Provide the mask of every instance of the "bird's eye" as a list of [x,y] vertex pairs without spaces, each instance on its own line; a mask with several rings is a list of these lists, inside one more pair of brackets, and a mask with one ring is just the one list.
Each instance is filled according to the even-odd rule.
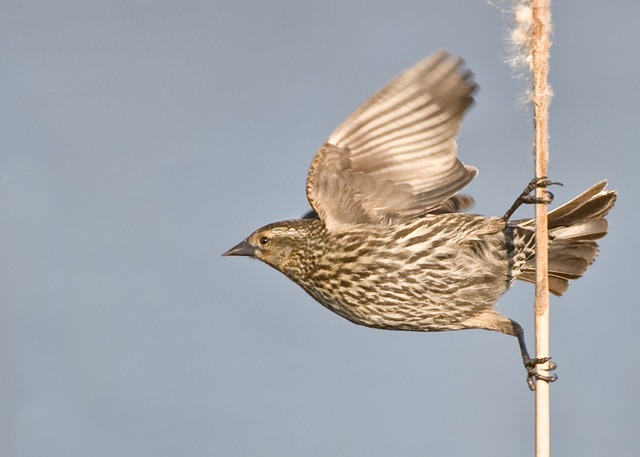
[[262,245],[266,245],[268,242],[268,238],[266,236],[262,236],[261,238],[260,236],[259,243]]

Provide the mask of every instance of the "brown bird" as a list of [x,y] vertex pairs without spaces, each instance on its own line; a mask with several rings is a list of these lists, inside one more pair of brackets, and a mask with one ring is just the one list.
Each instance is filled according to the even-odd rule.
[[[474,202],[471,197],[457,193],[478,174],[475,167],[465,166],[457,157],[456,138],[463,113],[473,102],[472,94],[476,88],[470,72],[463,69],[461,60],[439,51],[402,73],[351,114],[318,151],[309,170],[305,192],[313,210],[302,219],[277,222],[259,229],[223,255],[255,257],[285,274],[325,307],[356,324],[388,330],[437,331],[468,329],[488,329],[517,337],[531,389],[537,379],[552,381],[557,377],[539,373],[535,366],[549,359],[532,359],[527,352],[522,326],[494,310],[495,304],[516,279],[535,282],[534,220],[509,220],[520,203],[545,203],[530,196],[531,190],[555,183],[542,179],[532,181],[503,218],[460,213]],[[549,213],[549,286],[552,293],[560,296],[568,289],[568,281],[582,276],[598,254],[597,240],[607,234],[606,216],[615,203],[616,192],[607,189],[604,180]]]

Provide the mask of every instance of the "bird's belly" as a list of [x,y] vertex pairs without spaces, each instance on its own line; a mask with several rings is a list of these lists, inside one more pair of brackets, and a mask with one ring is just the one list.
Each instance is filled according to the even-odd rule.
[[325,279],[303,288],[324,306],[343,317],[359,325],[392,330],[436,331],[462,329],[464,321],[493,307],[497,300],[506,290],[508,284],[504,280],[497,281],[494,275],[481,273],[461,279],[450,273],[445,275],[408,273],[401,270],[393,274],[374,271],[354,278],[353,273],[337,275],[332,280]]

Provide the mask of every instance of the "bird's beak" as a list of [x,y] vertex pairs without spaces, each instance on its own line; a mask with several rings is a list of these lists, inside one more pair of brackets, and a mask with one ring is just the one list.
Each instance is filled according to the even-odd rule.
[[255,256],[256,248],[252,246],[246,241],[243,241],[238,244],[221,255],[226,256],[246,256],[253,257]]

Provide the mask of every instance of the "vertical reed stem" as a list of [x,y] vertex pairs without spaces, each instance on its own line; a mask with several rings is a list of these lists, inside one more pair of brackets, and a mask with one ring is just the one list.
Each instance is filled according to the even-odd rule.
[[[535,177],[548,177],[548,111],[551,95],[548,83],[551,16],[550,11],[550,0],[531,0],[532,14],[531,42],[532,58],[534,119]],[[549,308],[548,275],[548,235],[547,206],[539,203],[536,207],[536,278],[535,301],[535,336],[536,358],[549,357]],[[537,379],[535,395],[535,457],[548,457],[550,453],[550,413],[549,382]],[[545,197],[544,188],[536,191],[538,197]],[[538,366],[538,369],[544,370],[549,368],[549,363]]]

